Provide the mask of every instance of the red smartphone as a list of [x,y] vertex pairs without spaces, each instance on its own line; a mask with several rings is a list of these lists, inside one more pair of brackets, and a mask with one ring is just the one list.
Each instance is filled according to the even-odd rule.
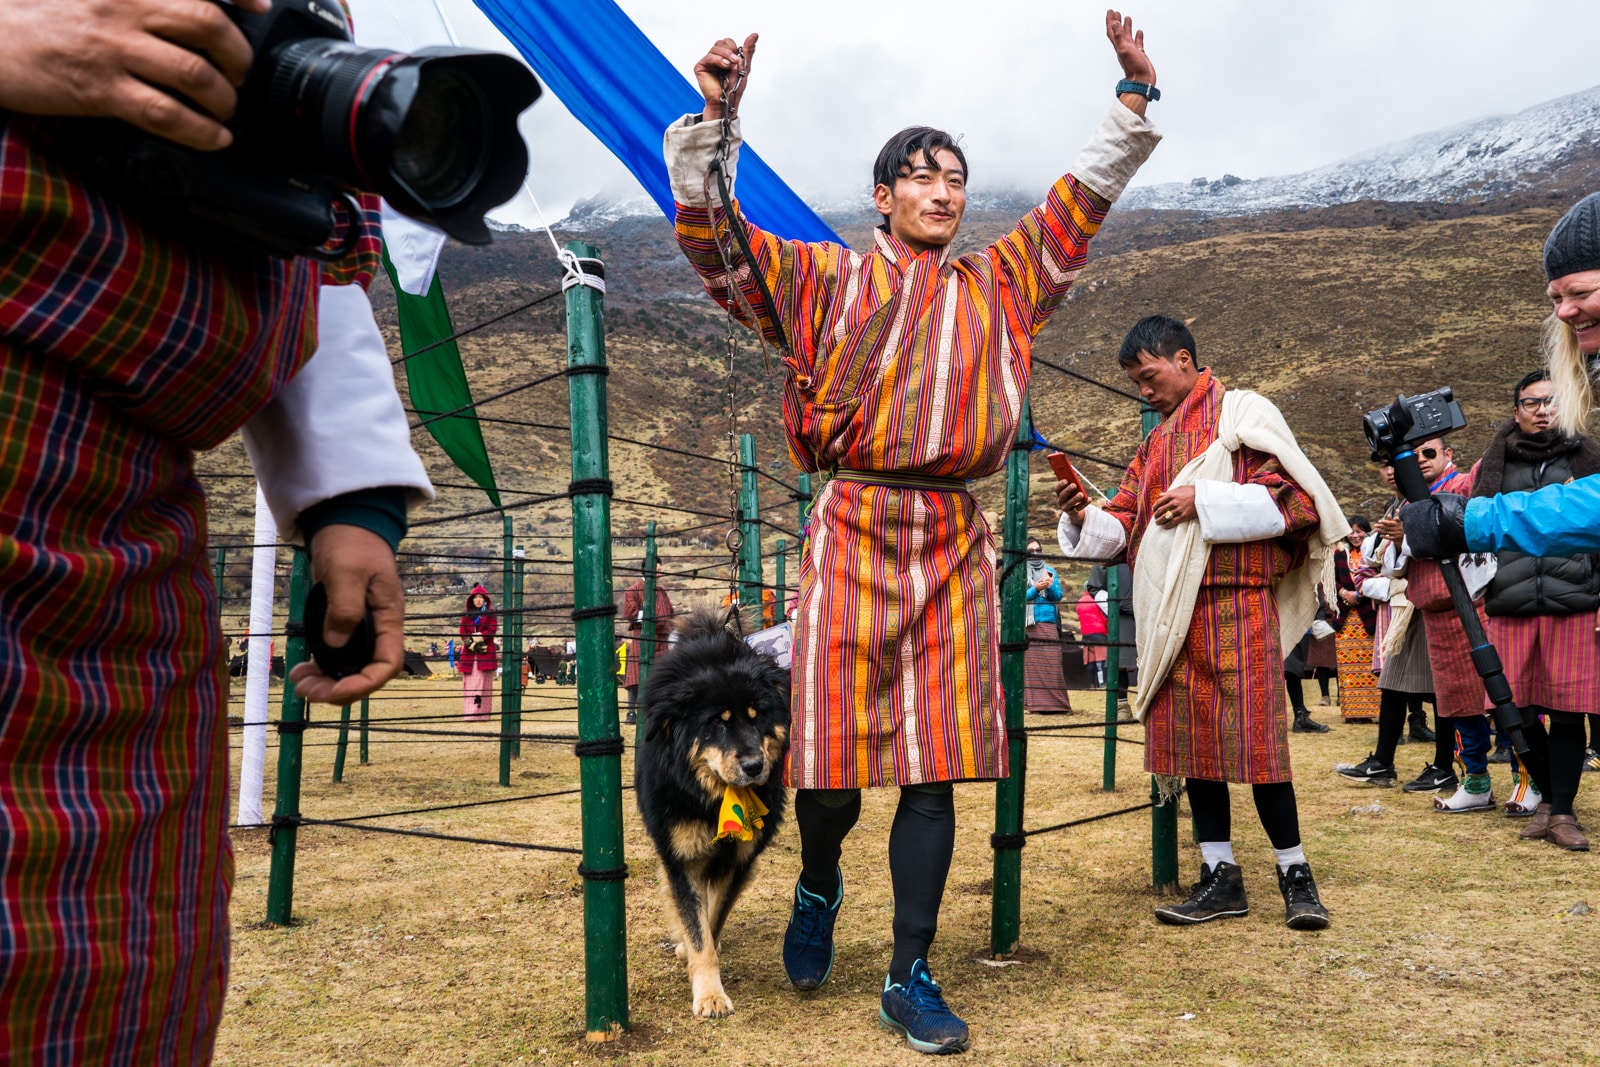
[[1060,452],[1049,452],[1046,457],[1058,479],[1072,484],[1088,501],[1089,497],[1088,490],[1073,466],[1068,456]]

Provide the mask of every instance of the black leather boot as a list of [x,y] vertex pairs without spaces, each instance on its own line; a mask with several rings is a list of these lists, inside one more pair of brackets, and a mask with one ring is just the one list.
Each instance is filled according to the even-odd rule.
[[1292,732],[1320,733],[1330,731],[1328,726],[1312,720],[1308,708],[1301,707],[1295,709],[1292,728]]
[[1189,897],[1181,903],[1160,906],[1154,910],[1157,919],[1163,923],[1173,925],[1190,925],[1224,917],[1242,916],[1248,914],[1248,906],[1240,866],[1220,861],[1214,868],[1203,863],[1199,882]]

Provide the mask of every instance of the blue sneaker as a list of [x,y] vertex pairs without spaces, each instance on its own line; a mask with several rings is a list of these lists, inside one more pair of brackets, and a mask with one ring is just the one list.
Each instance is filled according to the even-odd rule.
[[903,985],[891,984],[887,978],[881,997],[879,1024],[903,1036],[912,1049],[927,1054],[943,1054],[967,1051],[969,1044],[969,1031],[966,1023],[952,1012],[942,997],[941,988],[932,978],[925,962],[919,959],[913,966],[909,982]]
[[804,991],[814,990],[826,982],[831,973],[834,959],[834,927],[842,901],[843,883],[841,870],[839,877],[839,891],[831,905],[824,898],[805,889],[797,879],[793,910],[784,936],[783,961],[788,978],[796,989]]

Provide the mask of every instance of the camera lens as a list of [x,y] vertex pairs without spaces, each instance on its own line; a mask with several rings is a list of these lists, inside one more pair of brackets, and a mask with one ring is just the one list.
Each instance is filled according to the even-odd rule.
[[401,124],[394,147],[391,165],[394,171],[419,198],[440,207],[453,206],[471,191],[481,176],[492,153],[490,137],[491,110],[481,87],[450,69],[424,68],[412,104]]

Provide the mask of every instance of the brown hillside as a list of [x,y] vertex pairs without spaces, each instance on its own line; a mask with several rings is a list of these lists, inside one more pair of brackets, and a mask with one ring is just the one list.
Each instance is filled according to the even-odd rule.
[[[1347,507],[1370,510],[1381,502],[1360,430],[1361,412],[1406,393],[1452,384],[1471,421],[1455,443],[1470,463],[1505,410],[1507,388],[1538,361],[1537,329],[1545,313],[1539,251],[1557,208],[1466,215],[1414,205],[1352,205],[1319,214],[1326,226],[1306,228],[1307,212],[1250,220],[1162,219],[1157,212],[1111,224],[1069,299],[1038,339],[1037,355],[1126,390],[1113,356],[1126,328],[1141,315],[1161,311],[1192,319],[1202,357],[1231,385],[1256,389],[1276,401]],[[635,538],[652,518],[669,535],[679,571],[723,575],[722,529],[727,508],[724,319],[700,292],[664,221],[633,219],[591,236],[609,264],[606,314],[611,435],[696,453],[697,459],[613,440],[614,530]],[[507,503],[564,491],[569,479],[566,383],[561,379],[480,405],[486,438]],[[515,234],[486,249],[450,248],[440,269],[458,329],[480,323],[555,287],[557,273],[544,235]],[[460,347],[476,397],[489,397],[565,365],[564,314],[559,298],[463,338]],[[1135,404],[1040,366],[1035,375],[1035,424],[1053,441],[1121,464],[1138,442]],[[795,473],[781,444],[778,375],[763,369],[760,349],[743,333],[736,374],[741,430],[756,434],[760,465],[777,480],[793,484]],[[513,510],[517,536],[538,569],[528,590],[570,590],[568,506],[559,500]],[[213,494],[212,531],[224,542],[249,540],[253,491],[237,438],[200,460]],[[501,524],[492,514],[418,528],[409,551],[497,555]],[[417,445],[442,490],[420,519],[465,513],[488,503],[420,432]],[[773,526],[794,529],[794,511],[783,485],[762,479],[762,503]],[[1043,462],[1035,459],[1031,527],[1039,531],[1053,526]],[[439,571],[498,589],[497,564],[464,562]],[[987,240],[1007,223],[992,211],[971,219],[965,241]],[[373,302],[398,354],[391,295],[380,281]],[[986,506],[1001,506],[1004,479],[990,478],[976,488]],[[1088,476],[1109,489],[1118,471],[1088,463]],[[618,545],[619,566],[636,565],[640,549],[632,541]],[[1161,236],[1192,231],[1209,235],[1160,245]],[[459,610],[454,593],[435,604],[440,613]],[[765,551],[783,534],[767,529]]]

